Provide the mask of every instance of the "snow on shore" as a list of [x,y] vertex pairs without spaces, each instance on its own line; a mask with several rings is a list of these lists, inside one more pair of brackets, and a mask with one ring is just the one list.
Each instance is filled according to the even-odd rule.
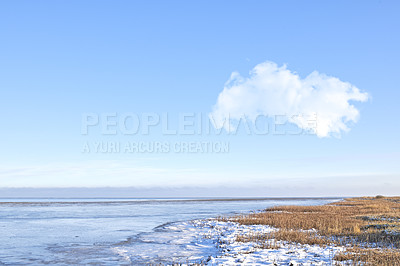
[[269,233],[279,230],[266,225],[243,225],[233,222],[225,222],[214,219],[170,223],[157,228],[152,232],[141,234],[122,245],[118,245],[112,248],[113,252],[118,253],[128,265],[147,265],[151,264],[172,265],[191,265],[195,264],[212,265],[332,265],[334,254],[345,248],[332,246],[303,245],[281,241],[270,240],[275,248],[261,248],[260,243],[250,242],[237,242],[237,236],[248,234],[256,234]]
[[203,237],[211,240],[216,244],[219,251],[218,255],[214,256],[210,256],[207,260],[207,265],[238,265],[238,264],[253,265],[331,265],[335,254],[344,248],[332,246],[304,245],[288,243],[281,241],[276,242],[280,247],[272,249],[260,248],[258,243],[250,242],[239,242],[235,240],[238,235],[249,234],[270,233],[277,230],[277,229],[264,225],[242,225],[232,222],[226,222],[218,221],[214,219],[208,220],[198,220],[192,221],[193,226],[208,230],[204,231]]

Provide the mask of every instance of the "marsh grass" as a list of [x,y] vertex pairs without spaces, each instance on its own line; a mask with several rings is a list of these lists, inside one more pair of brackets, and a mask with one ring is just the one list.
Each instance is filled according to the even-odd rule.
[[337,253],[334,259],[338,262],[350,262],[349,265],[361,265],[365,264],[374,265],[400,265],[400,253],[392,249],[371,249],[355,248],[348,248],[346,251]]
[[323,245],[330,244],[333,242],[316,234],[316,233],[312,232],[303,232],[295,230],[288,230],[284,229],[273,232],[264,234],[257,233],[241,235],[237,236],[236,240],[240,242],[266,242],[271,243],[272,240],[275,240],[272,246],[275,248],[279,246],[275,241],[281,241],[292,242],[302,244],[311,244]]
[[350,260],[356,264],[361,262],[373,265],[399,265],[400,251],[400,197],[388,197],[379,196],[375,197],[351,198],[343,201],[320,206],[280,206],[269,208],[259,213],[230,217],[221,219],[227,221],[232,221],[247,225],[259,224],[271,226],[280,229],[274,233],[246,235],[238,236],[236,240],[244,242],[252,241],[258,243],[270,243],[272,239],[276,241],[283,241],[302,244],[347,246],[346,251],[336,254],[334,260],[339,261]]

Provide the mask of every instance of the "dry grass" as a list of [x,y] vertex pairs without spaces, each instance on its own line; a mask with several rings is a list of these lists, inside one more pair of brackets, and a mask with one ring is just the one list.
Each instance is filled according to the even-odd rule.
[[335,261],[342,262],[351,261],[350,265],[361,265],[366,263],[372,265],[400,265],[400,252],[390,249],[384,249],[382,250],[376,249],[349,248],[345,252],[341,252],[335,255]]
[[[271,240],[280,241],[284,241],[297,243],[302,244],[309,244],[314,245],[312,244],[323,245],[330,244],[333,242],[316,234],[316,233],[312,232],[305,232],[293,230],[278,230],[278,231],[265,234],[248,234],[237,236],[236,240],[240,242],[274,242]],[[274,243],[276,247],[279,244]]]
[[[378,265],[392,265],[399,264],[400,253],[398,249],[400,245],[400,197],[388,197],[378,196],[374,197],[352,198],[339,202],[321,206],[282,206],[267,208],[264,212],[228,218],[223,219],[247,225],[258,224],[268,225],[281,229],[273,234],[264,234],[248,236],[239,236],[237,241],[252,241],[263,243],[272,239],[303,244],[317,244],[321,245],[330,244],[352,247],[345,252],[336,255],[335,260],[342,261],[349,258],[355,262],[360,261]],[[318,233],[303,231],[313,229]]]

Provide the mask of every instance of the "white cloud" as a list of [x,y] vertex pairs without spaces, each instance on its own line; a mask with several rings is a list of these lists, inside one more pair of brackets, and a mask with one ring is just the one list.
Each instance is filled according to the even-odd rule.
[[[220,94],[211,116],[215,127],[219,129],[223,127],[228,131],[233,130],[232,121],[239,120],[245,116],[254,122],[258,115],[274,116],[279,115],[286,115],[289,122],[293,123],[302,129],[311,131],[319,137],[327,137],[331,135],[339,135],[343,131],[349,131],[348,124],[357,122],[360,113],[350,101],[356,101],[365,102],[368,98],[368,94],[360,90],[348,82],[344,82],[335,77],[328,76],[314,71],[305,78],[301,78],[298,74],[287,69],[286,65],[279,67],[276,63],[267,61],[254,67],[249,78],[245,78],[236,72],[233,73]],[[309,117],[315,116],[315,123],[309,123]]]

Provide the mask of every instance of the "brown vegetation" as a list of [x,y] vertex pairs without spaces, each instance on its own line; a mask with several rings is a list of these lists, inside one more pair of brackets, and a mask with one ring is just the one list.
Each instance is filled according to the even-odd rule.
[[360,248],[348,248],[346,251],[336,254],[334,259],[339,262],[351,261],[351,265],[359,265],[365,263],[372,265],[385,265],[389,266],[396,265],[400,265],[400,252],[392,249],[374,249],[370,248],[366,249]]
[[[329,244],[350,247],[344,252],[339,253],[335,257],[336,261],[352,260],[356,264],[360,262],[366,262],[375,265],[392,265],[399,264],[400,254],[400,203],[400,197],[388,197],[379,196],[375,197],[352,198],[342,201],[321,206],[279,206],[266,209],[264,212],[232,217],[223,219],[247,225],[258,224],[269,225],[281,229],[275,233],[238,236],[238,241],[252,241],[260,243],[271,243],[271,239],[304,244],[317,244],[322,245]],[[304,230],[312,230],[308,232]]]
[[258,233],[241,235],[237,236],[236,240],[240,242],[273,242],[270,240],[293,242],[301,244],[314,244],[323,245],[330,244],[331,241],[325,238],[324,238],[313,232],[306,232],[291,230],[282,229],[274,232],[263,234]]

